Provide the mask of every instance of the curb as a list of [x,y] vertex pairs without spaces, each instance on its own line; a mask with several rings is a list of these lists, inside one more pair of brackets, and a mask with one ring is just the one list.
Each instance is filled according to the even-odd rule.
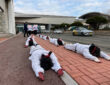
[[64,71],[64,73],[61,77],[61,78],[66,85],[78,85],[78,83],[72,78],[71,77],[68,73]]
[[21,34],[22,33],[18,33],[18,34],[11,37],[5,40],[0,41],[0,44],[5,42],[6,41],[15,37]]

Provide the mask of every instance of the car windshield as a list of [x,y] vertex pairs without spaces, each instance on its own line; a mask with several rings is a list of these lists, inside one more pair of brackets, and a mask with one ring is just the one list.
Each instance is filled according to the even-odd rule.
[[83,27],[80,27],[77,29],[82,30],[87,30],[87,29]]

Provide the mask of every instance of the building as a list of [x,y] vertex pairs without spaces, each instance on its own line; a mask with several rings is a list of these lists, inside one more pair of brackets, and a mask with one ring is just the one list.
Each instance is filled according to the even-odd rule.
[[0,0],[0,32],[3,33],[7,33],[16,34],[15,27],[15,22],[14,9],[13,0]]
[[20,31],[23,27],[23,24],[26,22],[28,22],[28,24],[37,24],[41,26],[46,26],[44,27],[48,30],[50,30],[52,26],[57,25],[64,23],[72,24],[75,20],[76,22],[76,17],[70,16],[64,16],[50,15],[45,15],[31,14],[16,13],[15,14],[16,25],[17,27]]
[[[45,15],[31,14],[15,13],[14,14],[14,9],[13,0],[0,0],[0,33],[8,33],[15,34],[20,31],[23,31],[23,26],[24,28],[23,24],[26,22],[28,22],[30,24],[37,24],[42,27],[46,28],[47,30],[51,30],[50,29],[52,26],[64,23],[66,23],[70,24],[74,22],[75,20],[76,22],[76,18],[72,16],[61,16],[49,15]],[[16,23],[16,28],[15,26]]]

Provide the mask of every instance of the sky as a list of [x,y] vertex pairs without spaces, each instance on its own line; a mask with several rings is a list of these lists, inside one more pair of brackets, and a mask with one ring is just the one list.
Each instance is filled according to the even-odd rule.
[[51,15],[56,15],[69,16],[73,16],[78,17],[89,12],[99,12],[103,13],[110,14],[110,0],[14,0],[14,8],[15,12],[27,13],[32,14],[36,14]]

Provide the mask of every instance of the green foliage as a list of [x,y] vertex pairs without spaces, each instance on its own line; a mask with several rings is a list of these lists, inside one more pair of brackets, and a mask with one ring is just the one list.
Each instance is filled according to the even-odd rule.
[[52,27],[51,30],[55,30],[55,27]]
[[93,17],[92,17],[88,19],[87,19],[86,23],[90,24],[91,26],[92,27],[96,30],[98,30],[100,25],[108,23],[108,20],[105,18],[101,16],[95,16]]
[[67,23],[63,23],[59,25],[61,26],[59,27],[69,27],[71,25]]
[[68,28],[70,25],[66,23],[63,23],[59,25],[56,25],[50,29],[54,30],[57,29],[61,29],[65,30],[68,29]]
[[60,25],[56,25],[51,28],[53,30],[61,28],[60,27]]
[[72,22],[71,26],[83,26],[83,24],[81,22],[77,21],[73,23]]
[[69,26],[70,28],[70,24],[66,23],[62,23],[61,25],[60,23],[60,28],[64,30],[68,29]]

